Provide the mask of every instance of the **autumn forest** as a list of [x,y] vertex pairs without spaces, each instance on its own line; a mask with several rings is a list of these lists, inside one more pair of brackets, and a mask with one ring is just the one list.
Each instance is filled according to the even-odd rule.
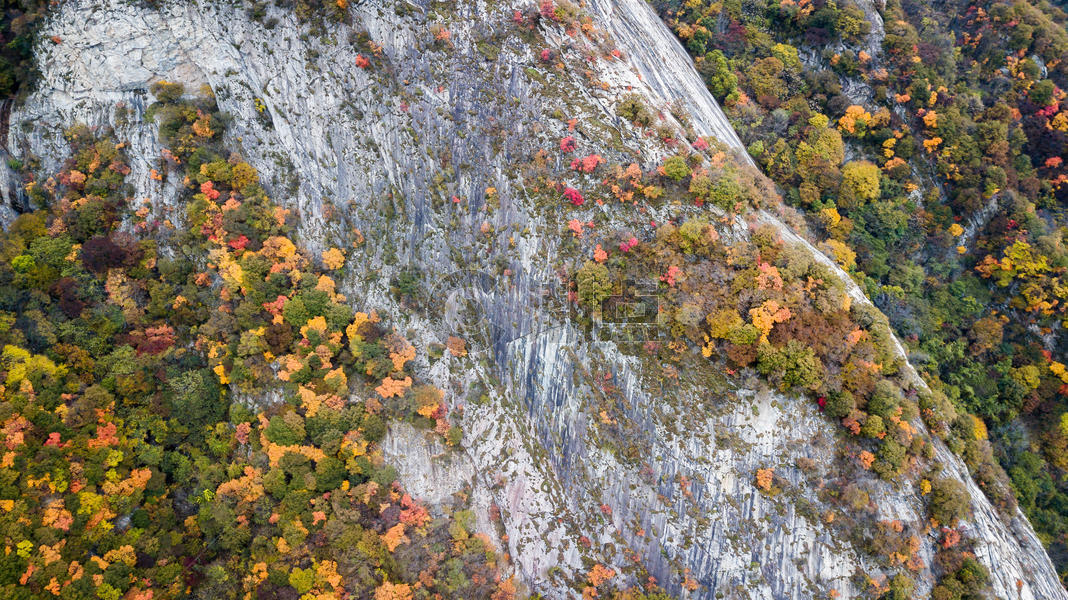
[[[1068,185],[1068,12],[1048,0],[648,0],[550,0],[486,3],[285,0],[232,2],[235,36],[211,52],[224,57],[233,47],[257,84],[220,84],[240,71],[195,64],[202,7],[177,1],[5,0],[0,18],[0,118],[5,162],[0,252],[0,598],[156,600],[175,598],[294,600],[843,598],[964,600],[1068,593],[1068,282]],[[91,31],[100,9],[106,30],[174,22],[173,66],[151,58],[155,40],[99,62],[84,58],[106,43],[59,24],[60,15],[83,15]],[[639,61],[656,59],[612,22],[614,9],[664,34],[641,42],[674,58],[665,99]],[[442,264],[479,271],[481,291],[442,291]],[[94,66],[144,79],[69,91]],[[320,138],[300,119],[325,99],[337,120]],[[652,301],[640,336],[612,320]],[[998,552],[1020,555],[1021,569],[1000,564]],[[544,330],[525,321],[554,308]],[[557,294],[529,293],[537,277]],[[276,99],[307,83],[285,107]],[[104,108],[77,104],[97,93]],[[719,117],[731,135],[707,127]],[[334,98],[333,76],[349,96]]]

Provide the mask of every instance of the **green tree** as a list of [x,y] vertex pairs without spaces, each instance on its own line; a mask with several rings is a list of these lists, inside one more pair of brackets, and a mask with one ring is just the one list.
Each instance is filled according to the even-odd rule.
[[582,304],[591,309],[599,309],[601,302],[610,296],[613,288],[611,275],[606,266],[593,261],[586,261],[576,274],[576,278],[578,297]]
[[664,172],[667,176],[676,181],[680,181],[691,174],[691,170],[684,157],[676,155],[668,158],[664,161],[663,166]]
[[1055,87],[1054,83],[1048,79],[1044,79],[1034,84],[1029,91],[1028,95],[1032,102],[1040,106],[1046,106],[1051,104]]
[[877,438],[886,433],[885,425],[883,420],[880,416],[872,414],[867,417],[861,430],[861,434],[869,438]]
[[760,373],[778,382],[779,390],[788,391],[793,389],[808,390],[815,390],[822,384],[823,366],[813,350],[800,341],[791,339],[782,348],[765,343],[758,347],[757,368]]
[[855,408],[855,400],[851,392],[847,390],[830,392],[826,398],[825,411],[831,418],[841,419],[850,414]]
[[737,91],[738,79],[730,67],[724,54],[719,50],[714,50],[704,55],[704,60],[698,64],[699,70],[711,92],[718,100],[722,101]]
[[902,399],[902,393],[899,387],[889,380],[882,379],[877,382],[865,408],[871,414],[880,416],[883,419],[888,419],[894,414]]
[[214,373],[206,369],[196,369],[183,372],[168,382],[168,391],[170,392],[172,409],[171,414],[173,418],[192,431],[199,429],[204,425],[216,422],[223,418],[227,409],[227,403],[224,399],[222,390]]
[[276,415],[270,419],[267,427],[264,432],[268,440],[273,443],[285,446],[290,446],[299,444],[303,442],[305,438],[305,429],[301,417],[294,412],[290,412],[283,415]]
[[864,12],[860,8],[853,4],[845,4],[838,12],[838,16],[836,24],[836,29],[843,40],[854,44],[862,41],[865,36],[867,36],[871,29],[871,23],[866,20]]
[[932,517],[941,523],[952,527],[961,519],[967,516],[970,505],[970,496],[962,483],[956,479],[945,477],[939,477],[932,481],[932,489],[930,495],[930,503],[929,507]]
[[637,94],[631,94],[624,97],[616,109],[616,114],[626,119],[627,121],[642,127],[647,127],[652,123],[653,117],[641,96]]

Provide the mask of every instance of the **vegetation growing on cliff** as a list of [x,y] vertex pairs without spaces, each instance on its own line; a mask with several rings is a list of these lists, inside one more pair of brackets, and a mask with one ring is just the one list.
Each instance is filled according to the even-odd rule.
[[[989,442],[975,435],[973,416],[959,415],[943,393],[920,388],[902,372],[903,360],[895,354],[887,319],[869,305],[854,302],[840,277],[800,245],[783,241],[776,226],[760,223],[749,207],[774,206],[776,196],[739,171],[721,169],[722,153],[702,139],[712,158],[696,151],[668,158],[654,173],[644,173],[635,165],[602,167],[600,184],[583,192],[611,207],[616,223],[631,215],[638,230],[600,230],[588,223],[576,240],[591,257],[575,270],[575,299],[592,319],[610,321],[609,315],[640,300],[635,293],[648,294],[642,287],[619,287],[619,281],[658,280],[656,324],[666,337],[645,343],[636,350],[658,364],[678,364],[690,352],[725,365],[729,374],[751,367],[781,391],[807,396],[842,427],[846,438],[839,474],[856,494],[866,493],[865,470],[899,485],[913,485],[927,504],[934,528],[921,523],[873,524],[862,516],[868,502],[853,504],[845,492],[835,501],[844,517],[830,521],[859,551],[883,558],[887,584],[873,584],[877,595],[912,587],[915,573],[930,566],[951,586],[960,556],[966,559],[974,540],[963,539],[956,527],[968,512],[967,496],[958,483],[941,476],[931,439],[918,427],[921,418],[933,433],[962,453],[991,498],[1008,512],[1016,506],[1005,476],[993,459]],[[625,462],[638,458],[626,449],[627,429],[610,407],[600,420]],[[639,215],[647,208],[680,205],[680,221],[656,225],[651,233]],[[939,543],[952,537],[937,565],[927,565],[916,552],[924,535]],[[729,207],[736,215],[706,205],[713,187],[731,188]],[[749,239],[730,234],[731,223],[749,212]],[[774,488],[771,470],[757,470],[757,486],[770,493]],[[652,187],[659,189],[656,199],[636,200],[638,191]],[[561,200],[566,212],[585,212],[589,209]],[[983,589],[985,578],[970,579],[970,593]],[[898,540],[916,540],[899,546],[887,541],[896,534]]]
[[[159,83],[153,90],[162,101],[151,107],[170,151],[156,172],[159,178],[182,178],[187,202],[179,223],[160,220],[153,204],[128,205],[124,144],[81,127],[69,131],[72,157],[56,176],[33,181],[28,188],[39,210],[21,215],[2,237],[0,319],[3,339],[4,401],[0,407],[7,448],[0,469],[0,515],[6,548],[0,581],[5,597],[119,598],[124,597],[318,597],[511,597],[516,592],[489,540],[474,533],[468,511],[435,517],[403,491],[376,446],[389,418],[403,418],[456,442],[458,430],[450,424],[440,390],[414,381],[408,369],[416,350],[370,312],[353,312],[328,273],[343,267],[335,250],[320,260],[304,255],[289,238],[291,216],[266,197],[254,169],[221,146],[222,125],[210,96],[187,100],[179,86]],[[280,401],[254,405],[243,399],[271,391]]]
[[[1067,296],[1062,280],[1068,257],[1062,243],[1066,142],[1068,138],[1065,12],[1045,2],[889,1],[881,11],[886,35],[882,38],[859,3],[737,1],[720,3],[663,1],[654,3],[693,55],[711,91],[722,101],[752,155],[783,190],[788,202],[806,212],[809,224],[890,319],[893,329],[911,346],[913,362],[957,408],[982,418],[981,438],[989,430],[1021,504],[1044,539],[1063,574],[1066,525],[1063,451],[1068,430],[1059,426],[1067,407],[1061,341]],[[981,481],[988,470],[968,459]]]

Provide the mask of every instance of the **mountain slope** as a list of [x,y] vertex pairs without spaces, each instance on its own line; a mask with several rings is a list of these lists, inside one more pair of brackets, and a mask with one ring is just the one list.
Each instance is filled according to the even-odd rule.
[[[445,391],[451,411],[462,414],[463,452],[449,452],[407,425],[396,425],[382,445],[414,495],[439,502],[461,492],[474,499],[478,526],[508,552],[523,582],[548,597],[574,597],[592,560],[634,578],[640,565],[671,591],[696,597],[806,598],[871,592],[864,575],[885,571],[880,558],[843,540],[824,516],[833,508],[820,489],[840,486],[841,435],[810,400],[772,390],[750,371],[734,379],[692,356],[680,362],[673,380],[658,363],[633,352],[610,324],[591,325],[570,304],[557,271],[588,253],[565,225],[575,214],[602,231],[629,229],[645,243],[656,235],[651,225],[706,212],[666,203],[634,215],[588,201],[578,213],[563,213],[559,194],[544,182],[562,173],[592,189],[598,178],[569,174],[558,143],[572,135],[584,153],[651,169],[688,140],[711,135],[738,152],[741,144],[678,43],[643,1],[589,1],[590,34],[567,34],[568,25],[543,21],[535,28],[515,25],[514,7],[489,2],[362,4],[351,7],[353,25],[330,25],[314,37],[287,11],[268,9],[273,29],[221,3],[165,3],[157,9],[111,1],[76,0],[62,4],[47,26],[37,56],[44,75],[38,91],[12,113],[8,147],[16,158],[40,158],[42,171],[55,171],[65,156],[61,132],[72,123],[112,126],[127,143],[135,198],[152,198],[152,218],[182,223],[178,177],[153,178],[164,151],[147,111],[151,82],[178,81],[190,90],[209,85],[222,109],[233,117],[228,136],[268,182],[273,196],[300,216],[300,241],[315,255],[332,246],[347,248],[351,266],[338,288],[380,311],[420,349],[457,335],[468,340],[467,354],[417,358],[418,373]],[[975,553],[991,571],[993,592],[1004,598],[1066,598],[1049,560],[1022,515],[1005,524],[955,457],[936,441],[937,457],[952,477],[967,481],[973,513],[961,529],[977,541]],[[873,498],[862,518],[925,525],[926,512],[914,489],[869,478]],[[856,304],[868,302],[846,274],[782,224],[773,204],[720,226],[721,236],[745,240],[762,221],[833,270]],[[617,114],[619,99],[637,93],[669,135],[648,135]],[[918,548],[917,593],[932,588],[933,534]],[[753,477],[762,468],[774,469],[786,494],[761,494]],[[625,442],[638,448],[637,458],[609,442],[608,420],[627,423]],[[391,291],[405,274],[418,281],[411,293]],[[530,174],[536,161],[551,174],[540,180]],[[748,156],[726,158],[744,172]],[[907,364],[904,378],[924,386]],[[895,339],[891,354],[905,358]]]

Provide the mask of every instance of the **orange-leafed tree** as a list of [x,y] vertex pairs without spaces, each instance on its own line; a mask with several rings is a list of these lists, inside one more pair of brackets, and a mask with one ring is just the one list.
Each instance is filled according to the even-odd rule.
[[375,591],[374,600],[411,600],[413,596],[411,588],[408,584],[395,584],[385,581]]

